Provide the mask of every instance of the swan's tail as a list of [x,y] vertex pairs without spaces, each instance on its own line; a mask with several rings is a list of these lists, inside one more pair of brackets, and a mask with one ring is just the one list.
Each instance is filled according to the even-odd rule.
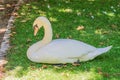
[[109,47],[102,48],[98,48],[94,51],[90,53],[89,54],[84,56],[84,58],[85,58],[87,59],[83,61],[86,61],[91,60],[100,55],[108,51],[113,47],[111,46],[107,46]]

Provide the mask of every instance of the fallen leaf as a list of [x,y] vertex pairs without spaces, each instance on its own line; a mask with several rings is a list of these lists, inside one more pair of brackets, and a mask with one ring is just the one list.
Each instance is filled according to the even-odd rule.
[[18,16],[18,13],[17,12],[13,12],[12,15],[13,16]]
[[30,66],[31,71],[32,70],[35,70],[36,69],[35,66]]
[[14,17],[16,18],[20,18],[22,16],[17,15],[19,16]]
[[6,4],[6,8],[7,6],[8,8],[13,6],[9,5],[11,4]]
[[62,68],[58,66],[54,66],[55,69],[60,69]]
[[102,70],[99,66],[97,69],[97,70],[99,74],[102,74]]
[[75,29],[78,30],[83,30],[84,28],[84,26],[79,26]]
[[111,75],[108,73],[103,72],[101,68],[99,67],[97,68],[98,74],[105,76],[103,77],[109,77]]
[[29,37],[26,42],[27,44],[31,42],[32,41]]
[[14,37],[13,36],[12,32],[11,34],[9,34],[10,37]]
[[0,8],[0,10],[5,10],[5,8]]
[[66,38],[68,39],[72,39],[72,36],[70,35]]
[[113,24],[110,26],[114,29],[118,28],[117,27],[117,26]]
[[40,69],[39,67],[39,71],[42,71],[41,67]]
[[81,14],[81,12],[77,12],[77,15],[80,16]]
[[19,7],[15,7],[16,12],[18,9],[19,11]]
[[0,66],[3,66],[9,62],[5,60],[0,60]]
[[21,15],[25,15],[25,13],[20,13]]
[[0,66],[0,72],[5,72],[5,68],[2,66]]
[[27,22],[27,20],[21,20],[23,21],[19,21],[22,22]]
[[97,29],[96,31],[95,29],[95,34],[102,34],[103,29],[102,31],[102,29]]
[[29,38],[28,37],[27,42],[30,42],[33,41]]
[[108,31],[103,31],[103,34],[108,34],[110,32]]
[[104,42],[101,42],[98,44],[103,45],[104,45]]
[[16,34],[16,32],[11,32],[14,34]]
[[14,7],[17,5],[15,4],[10,5],[13,7]]
[[14,47],[14,49],[19,49],[18,45],[17,47]]
[[102,72],[98,72],[98,74],[102,75],[103,73]]
[[76,64],[74,63],[71,65],[75,66],[79,66],[81,64]]
[[5,71],[4,65],[8,63],[8,61],[6,60],[0,60],[0,78]]
[[90,11],[89,15],[93,15]]
[[66,67],[68,66],[65,64],[63,64],[64,69]]
[[63,73],[60,75],[68,77],[71,75],[67,73]]
[[104,78],[105,77],[109,77],[110,75],[107,73],[103,73]]
[[56,38],[59,38],[61,36],[58,34],[56,34]]
[[42,69],[45,69],[49,67],[46,65],[42,65]]
[[120,76],[120,73],[114,73],[113,76]]

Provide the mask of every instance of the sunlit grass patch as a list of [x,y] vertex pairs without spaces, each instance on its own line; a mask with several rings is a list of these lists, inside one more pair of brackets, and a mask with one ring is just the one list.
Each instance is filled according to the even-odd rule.
[[52,80],[57,80],[55,79],[62,80],[74,80],[74,79],[78,80],[82,80],[97,79],[101,79],[101,75],[100,75],[93,70],[81,72],[82,71],[76,71],[76,73],[72,73],[71,71],[65,71],[67,70],[59,72],[58,72],[53,69],[43,69],[39,68],[41,69],[37,68],[39,69],[28,70],[28,73],[27,73],[20,77],[21,76],[16,76],[17,72],[18,74],[18,69],[17,68],[22,69],[20,67],[16,67],[16,68],[17,69],[13,70],[10,72],[9,73],[11,76],[6,77],[6,80],[41,80],[39,79],[44,80],[49,80],[47,79]]

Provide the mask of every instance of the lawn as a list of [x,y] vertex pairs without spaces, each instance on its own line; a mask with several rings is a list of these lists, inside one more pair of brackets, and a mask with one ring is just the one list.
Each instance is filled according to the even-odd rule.
[[[7,80],[119,80],[120,78],[120,0],[68,0],[36,0],[23,5],[22,5],[19,11],[18,12],[19,16],[15,19],[14,27],[12,28],[11,37],[11,47],[9,50],[7,55],[8,63],[5,68],[6,68],[6,75],[4,79]],[[113,45],[112,49],[108,52],[95,58],[94,60],[86,62],[82,62],[79,66],[74,66],[70,64],[64,65],[66,66],[58,67],[53,65],[47,64],[34,63],[27,59],[26,52],[29,46],[38,41],[41,40],[44,34],[44,30],[42,29],[39,31],[36,37],[33,36],[33,30],[32,26],[34,19],[40,16],[46,16],[50,21],[52,25],[53,31],[53,39],[60,38],[70,38],[85,42],[96,47],[105,47],[111,45]],[[82,25],[83,29],[80,29]]]

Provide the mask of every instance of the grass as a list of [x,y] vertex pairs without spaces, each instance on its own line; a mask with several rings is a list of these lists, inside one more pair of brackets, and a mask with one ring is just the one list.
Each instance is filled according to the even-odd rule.
[[[36,0],[36,1],[25,4],[21,7],[18,13],[19,13],[19,17],[15,19],[15,27],[12,28],[11,37],[11,48],[8,52],[7,58],[9,62],[6,66],[6,75],[4,79],[7,80],[119,80],[120,78],[120,43],[119,45],[120,37],[120,5],[120,1],[118,0],[112,1],[114,0],[59,0],[55,1],[51,0]],[[60,67],[56,67],[52,65],[46,64],[34,63],[28,60],[26,56],[26,52],[29,46],[38,41],[41,40],[44,34],[43,29],[39,31],[38,35],[35,38],[33,35],[33,30],[32,26],[33,22],[38,16],[46,16],[51,22],[53,30],[53,39],[60,38],[70,38],[82,41],[96,47],[103,47],[111,45],[113,45],[113,47],[110,51],[105,54],[99,56],[93,60],[91,61],[85,62],[80,64],[80,66],[73,66],[70,64],[65,65],[67,66]],[[78,26],[82,26],[85,28],[81,30],[77,30]]]

